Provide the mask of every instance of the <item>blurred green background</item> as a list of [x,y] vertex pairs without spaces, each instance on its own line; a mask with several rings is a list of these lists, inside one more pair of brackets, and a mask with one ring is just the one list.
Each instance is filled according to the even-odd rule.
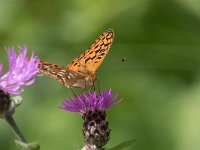
[[[30,50],[34,50],[41,59],[62,65],[67,65],[74,58],[86,50],[103,31],[109,28],[113,28],[116,34],[114,43],[107,57],[99,70],[98,75],[100,79],[101,88],[112,88],[115,92],[119,92],[119,97],[124,97],[124,101],[120,104],[108,110],[108,120],[110,121],[111,135],[111,139],[106,147],[112,147],[126,140],[132,139],[136,139],[134,147],[128,149],[145,150],[200,150],[200,2],[197,0],[94,0],[42,0],[0,0],[0,62],[7,65],[7,56],[4,50],[4,46],[15,46],[27,44]],[[39,77],[33,86],[25,87],[25,92],[22,94],[23,98],[23,103],[16,111],[14,117],[25,136],[30,142],[36,141],[40,141],[42,150],[70,150],[77,149],[84,144],[81,131],[82,127],[82,119],[78,114],[63,111],[58,107],[64,99],[72,95],[71,91],[58,83],[54,80],[48,77]],[[17,149],[13,141],[15,138],[11,131],[4,120],[0,120],[0,150],[13,150]],[[127,62],[121,63],[117,63],[125,56]]]

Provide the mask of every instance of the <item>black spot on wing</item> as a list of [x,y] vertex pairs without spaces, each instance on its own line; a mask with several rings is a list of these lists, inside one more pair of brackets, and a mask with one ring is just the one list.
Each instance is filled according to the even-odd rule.
[[91,59],[92,61],[95,57],[96,59],[96,53],[94,56],[86,59],[85,62],[86,63]]

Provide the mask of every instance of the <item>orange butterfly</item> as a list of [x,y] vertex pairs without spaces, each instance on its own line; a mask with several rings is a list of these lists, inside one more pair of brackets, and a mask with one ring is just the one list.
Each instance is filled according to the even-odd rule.
[[114,36],[114,33],[112,29],[108,29],[101,35],[99,37],[91,47],[78,57],[73,60],[70,64],[65,67],[60,66],[48,62],[40,61],[38,68],[39,68],[39,72],[43,74],[54,78],[61,83],[66,86],[70,88],[80,88],[84,89],[93,85],[96,79],[96,73],[108,52],[112,44]]

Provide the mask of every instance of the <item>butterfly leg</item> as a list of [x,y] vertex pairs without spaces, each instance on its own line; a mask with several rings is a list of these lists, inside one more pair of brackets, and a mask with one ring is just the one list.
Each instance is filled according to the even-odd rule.
[[93,82],[93,87],[95,92],[96,88],[95,86],[96,86],[95,81],[93,81]]
[[74,96],[76,96],[76,94],[73,89],[74,88],[70,88]]
[[[86,88],[84,88],[81,90],[81,94],[83,98],[84,96],[84,91],[86,94],[85,90],[86,92]],[[88,89],[88,91],[89,91],[89,90]]]

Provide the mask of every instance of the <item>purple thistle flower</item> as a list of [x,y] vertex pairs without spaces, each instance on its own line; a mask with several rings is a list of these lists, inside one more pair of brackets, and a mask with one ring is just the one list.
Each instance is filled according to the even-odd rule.
[[86,145],[94,145],[98,148],[101,148],[109,141],[110,137],[110,130],[108,124],[109,124],[107,120],[106,119],[106,110],[116,104],[120,103],[122,100],[115,101],[118,95],[118,94],[113,95],[112,90],[113,89],[111,89],[107,91],[105,90],[101,90],[99,95],[98,95],[95,90],[94,92],[90,91],[88,93],[84,92],[79,95],[75,95],[73,96],[75,97],[64,100],[60,107],[65,110],[68,111],[74,112],[78,112],[81,114],[84,121],[83,124],[83,130],[82,128],[84,139]]
[[65,110],[68,111],[74,112],[78,112],[83,115],[89,110],[92,111],[96,110],[100,110],[104,111],[116,104],[122,101],[122,99],[116,102],[115,101],[118,95],[119,94],[117,94],[113,96],[112,89],[108,90],[110,91],[102,90],[101,90],[99,95],[97,95],[96,91],[93,92],[89,91],[87,95],[85,92],[81,93],[81,95],[76,95],[72,98],[67,99],[62,103],[60,107]]
[[6,50],[8,54],[9,67],[8,71],[5,75],[1,76],[2,72],[2,68],[3,68],[2,64],[0,64],[0,90],[2,90],[7,93],[12,94],[20,94],[24,90],[20,88],[23,86],[28,86],[34,83],[35,79],[35,76],[38,76],[38,71],[37,69],[39,61],[40,61],[39,58],[32,53],[32,55],[30,59],[27,58],[27,47],[25,46],[23,47],[18,47],[19,51],[19,55],[18,56],[14,48],[15,47],[10,48],[6,48]]

